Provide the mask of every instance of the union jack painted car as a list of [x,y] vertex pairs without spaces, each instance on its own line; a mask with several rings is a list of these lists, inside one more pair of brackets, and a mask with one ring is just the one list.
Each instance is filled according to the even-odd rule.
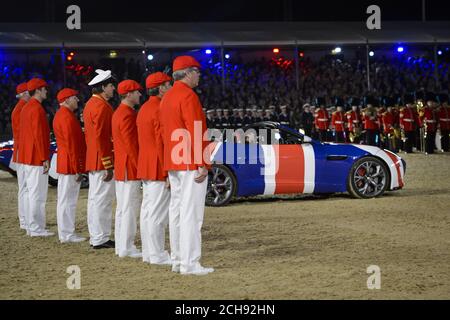
[[[206,204],[210,206],[222,206],[228,204],[233,197],[243,197],[259,195],[290,194],[324,194],[348,192],[355,198],[371,198],[381,196],[386,191],[401,189],[404,185],[404,177],[407,163],[396,154],[378,147],[363,145],[339,143],[324,143],[314,140],[291,128],[276,122],[267,122],[253,124],[244,128],[246,142],[238,143],[235,139],[231,141],[215,142],[211,149],[212,169],[209,174]],[[254,129],[253,139],[248,139],[250,129]],[[262,129],[269,133],[263,136],[258,134]]]

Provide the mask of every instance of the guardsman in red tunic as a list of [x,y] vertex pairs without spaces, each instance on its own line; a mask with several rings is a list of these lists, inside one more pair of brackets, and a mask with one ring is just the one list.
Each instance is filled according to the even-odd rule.
[[203,222],[208,172],[210,165],[207,149],[209,142],[202,137],[207,137],[206,119],[199,98],[193,89],[198,86],[200,78],[200,65],[192,56],[178,56],[173,63],[173,77],[175,81],[173,87],[163,97],[160,107],[160,118],[164,147],[164,170],[168,171],[170,183],[171,194],[169,214],[169,223],[172,265],[172,271],[184,274],[204,275],[214,271],[214,268],[206,268],[200,265],[201,251],[201,229]]
[[165,250],[165,229],[168,225],[169,217],[170,191],[168,187],[168,183],[167,172],[163,170],[164,158],[164,152],[159,122],[159,111],[161,99],[164,95],[171,87],[171,78],[163,72],[157,72],[148,76],[146,80],[146,87],[148,90],[149,98],[141,107],[137,116],[137,125],[139,144],[139,152],[137,173],[139,179],[142,179],[143,191],[143,197],[140,216],[140,225],[143,261],[152,264],[171,264],[170,254]]
[[365,135],[365,144],[375,146],[377,146],[377,142],[376,140],[377,134],[379,129],[378,122],[377,110],[375,109],[376,105],[376,100],[372,97],[366,97],[365,102],[366,108],[364,109],[363,116],[364,128],[366,132]]
[[438,112],[439,126],[441,138],[441,146],[442,152],[447,152],[450,150],[449,147],[450,124],[450,108],[448,105],[448,94],[440,94],[439,97],[440,106],[437,112]]
[[409,94],[405,96],[404,101],[407,107],[401,108],[399,116],[400,120],[400,127],[403,131],[406,139],[404,143],[404,148],[406,153],[412,153],[413,151],[412,149],[415,144],[415,132],[418,122],[418,117],[416,112],[413,108],[414,101],[414,97]]
[[20,121],[20,115],[24,105],[29,101],[30,97],[27,87],[27,83],[25,82],[18,85],[16,89],[17,96],[19,100],[13,110],[11,116],[11,124],[13,135],[14,146],[12,162],[14,163],[15,169],[17,174],[18,188],[18,208],[19,224],[21,229],[27,230],[26,222],[25,217],[28,210],[28,191],[26,187],[26,179],[24,175],[24,171],[22,165],[18,163],[19,143],[20,129],[19,131]]
[[52,236],[55,234],[45,229],[46,223],[46,214],[45,210],[48,188],[48,172],[50,168],[50,132],[48,120],[44,109],[41,103],[47,98],[47,84],[44,80],[37,78],[33,78],[27,84],[27,88],[31,98],[23,107],[20,115],[19,134],[19,149],[18,160],[23,166],[29,203],[26,215],[27,234],[31,236]]
[[[347,124],[349,133],[348,140],[350,142],[355,143],[359,143],[362,129],[362,116],[359,108],[360,102],[361,101],[357,98],[352,98],[351,105],[352,109],[346,112]],[[350,141],[350,136],[352,136],[354,141]]]
[[425,140],[425,154],[434,154],[436,135],[438,122],[438,118],[436,112],[436,108],[437,102],[436,95],[432,93],[426,93],[426,106],[423,111],[423,116],[420,120],[421,127],[424,127],[426,133]]
[[142,88],[139,83],[133,80],[124,80],[118,84],[118,92],[121,98],[121,103],[114,113],[112,120],[112,131],[114,147],[115,186],[116,190],[117,206],[115,220],[115,238],[116,246],[115,248],[116,254],[120,257],[130,256],[128,257],[138,258],[143,257],[141,253],[136,247],[134,243],[137,229],[137,222],[140,204],[140,181],[137,176],[137,168],[139,148],[138,141],[138,136],[136,123],[137,113],[134,109],[139,103]]
[[110,70],[104,71],[98,68],[96,71],[97,75],[90,81],[88,85],[92,86],[92,96],[87,102],[83,111],[83,118],[87,150],[86,155],[86,169],[89,173],[89,189],[87,215],[88,217],[88,227],[90,235],[90,244],[95,249],[110,248],[114,248],[115,244],[114,241],[110,240],[112,224],[112,206],[114,198],[115,186],[113,178],[113,169],[114,168],[112,134],[111,124],[113,113],[113,108],[107,101],[113,97],[115,86],[115,80],[112,76]]
[[64,88],[58,92],[57,97],[60,107],[53,120],[53,128],[58,149],[57,152],[57,167],[58,179],[57,202],[57,215],[58,235],[61,243],[80,242],[87,239],[75,234],[75,222],[77,202],[81,183],[85,169],[86,150],[85,139],[81,126],[74,113],[78,108],[78,104],[79,100],[77,96],[78,92],[70,88]]
[[316,106],[321,108],[317,110],[316,109],[315,118],[315,126],[319,133],[319,139],[322,143],[323,142],[327,141],[327,133],[329,126],[329,117],[328,112],[325,107],[325,99],[320,97],[316,99]]
[[344,132],[345,116],[342,110],[343,110],[342,106],[337,106],[337,110],[332,114],[332,120],[331,122],[333,127],[335,131],[335,141],[339,143],[341,143],[345,142]]
[[395,116],[393,112],[393,108],[391,104],[387,104],[387,111],[382,114],[382,122],[383,132],[386,140],[385,147],[389,150],[393,151],[394,152],[398,152],[398,146],[399,144],[395,135],[395,131],[394,131],[396,126],[395,121]]

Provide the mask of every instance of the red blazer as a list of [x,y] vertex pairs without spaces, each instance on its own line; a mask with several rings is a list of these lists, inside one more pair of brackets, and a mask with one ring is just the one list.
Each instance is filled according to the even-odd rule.
[[164,158],[164,150],[159,122],[159,110],[161,98],[152,95],[141,107],[138,113],[136,122],[137,126],[139,145],[139,150],[137,170],[137,177],[144,180],[155,180],[164,181],[167,176],[167,172],[163,170]]
[[382,118],[383,130],[386,135],[392,131],[390,130],[394,128],[395,120],[394,114],[391,112],[386,111],[386,112],[383,113]]
[[435,110],[428,107],[427,106],[424,110],[424,114],[421,120],[419,117],[420,125],[422,126],[426,125],[427,126],[426,131],[430,133],[434,133],[437,129],[438,119]]
[[137,165],[139,149],[136,122],[137,115],[135,110],[124,104],[120,104],[114,113],[112,119],[112,130],[115,158],[114,162],[115,170],[115,179],[119,181],[134,180],[138,180],[137,175]]
[[[197,170],[199,166],[210,167],[209,158],[207,154],[204,158],[203,154],[209,143],[208,141],[204,141],[203,137],[207,131],[206,120],[200,101],[197,95],[191,88],[181,81],[176,81],[173,86],[164,96],[161,102],[160,109],[160,124],[162,132],[164,148],[164,170],[168,171],[173,170]],[[188,137],[177,137],[171,138],[172,134],[178,129],[183,129],[189,133]],[[194,135],[194,124],[195,120],[201,124],[201,131],[199,126],[196,133]],[[183,148],[182,141],[186,141]],[[176,157],[172,157],[172,151]]]
[[344,118],[344,114],[345,113],[336,111],[332,115],[332,125],[335,129],[335,131],[339,132],[343,132],[344,130],[344,126],[345,122]]
[[400,126],[406,131],[414,131],[416,126],[419,122],[418,116],[416,112],[411,108],[403,107],[405,108],[401,109],[399,117],[400,117]]
[[20,129],[19,131],[20,121],[20,115],[24,105],[28,102],[20,98],[13,110],[11,116],[11,125],[13,133],[14,148],[13,151],[13,161],[17,163],[18,159],[19,141],[19,137]]
[[450,109],[444,106],[441,106],[438,110],[439,125],[441,130],[450,130]]
[[315,114],[315,122],[316,128],[318,128],[320,130],[327,130],[329,126],[329,118],[327,110],[323,109],[319,109]]
[[93,95],[86,104],[83,112],[83,116],[87,149],[86,156],[86,171],[95,171],[109,169],[113,169],[113,149],[111,123],[112,117],[114,111],[110,104],[99,95]]
[[349,131],[354,132],[355,128],[359,127],[360,129],[361,127],[361,121],[362,123],[361,115],[359,111],[355,111],[351,110],[346,113],[347,115],[347,120]]
[[54,116],[53,127],[57,145],[57,173],[64,174],[76,174],[85,172],[85,167],[86,149],[85,138],[79,122],[73,112],[68,109],[67,107],[61,106]]
[[46,113],[40,102],[36,98],[31,98],[23,107],[20,115],[19,134],[19,146],[20,150],[18,158],[18,162],[24,164],[36,166],[42,166],[42,163],[50,158],[50,130]]

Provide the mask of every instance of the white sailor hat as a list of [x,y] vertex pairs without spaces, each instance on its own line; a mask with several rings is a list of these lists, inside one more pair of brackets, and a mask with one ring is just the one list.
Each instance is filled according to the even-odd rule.
[[281,104],[280,109],[285,109],[288,107],[286,105],[282,105]]
[[105,70],[97,69],[94,71],[98,74],[88,83],[89,86],[93,86],[108,79],[112,77],[111,70]]
[[216,112],[222,112],[222,110],[223,109],[220,108],[216,109]]
[[210,109],[206,111],[208,114],[212,113],[216,110]]

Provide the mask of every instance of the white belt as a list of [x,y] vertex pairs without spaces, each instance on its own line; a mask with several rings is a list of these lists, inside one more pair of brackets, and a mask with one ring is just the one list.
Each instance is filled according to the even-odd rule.
[[403,119],[403,121],[410,122],[414,122],[414,120],[412,119]]
[[341,124],[345,122],[342,121],[335,121],[336,124]]
[[433,123],[437,121],[434,120],[426,120],[426,122]]
[[359,121],[357,120],[353,120],[353,123],[359,123]]
[[328,121],[328,119],[325,119],[322,118],[318,119],[318,121]]
[[448,118],[443,118],[439,120],[442,121],[446,122],[450,121],[450,119]]

